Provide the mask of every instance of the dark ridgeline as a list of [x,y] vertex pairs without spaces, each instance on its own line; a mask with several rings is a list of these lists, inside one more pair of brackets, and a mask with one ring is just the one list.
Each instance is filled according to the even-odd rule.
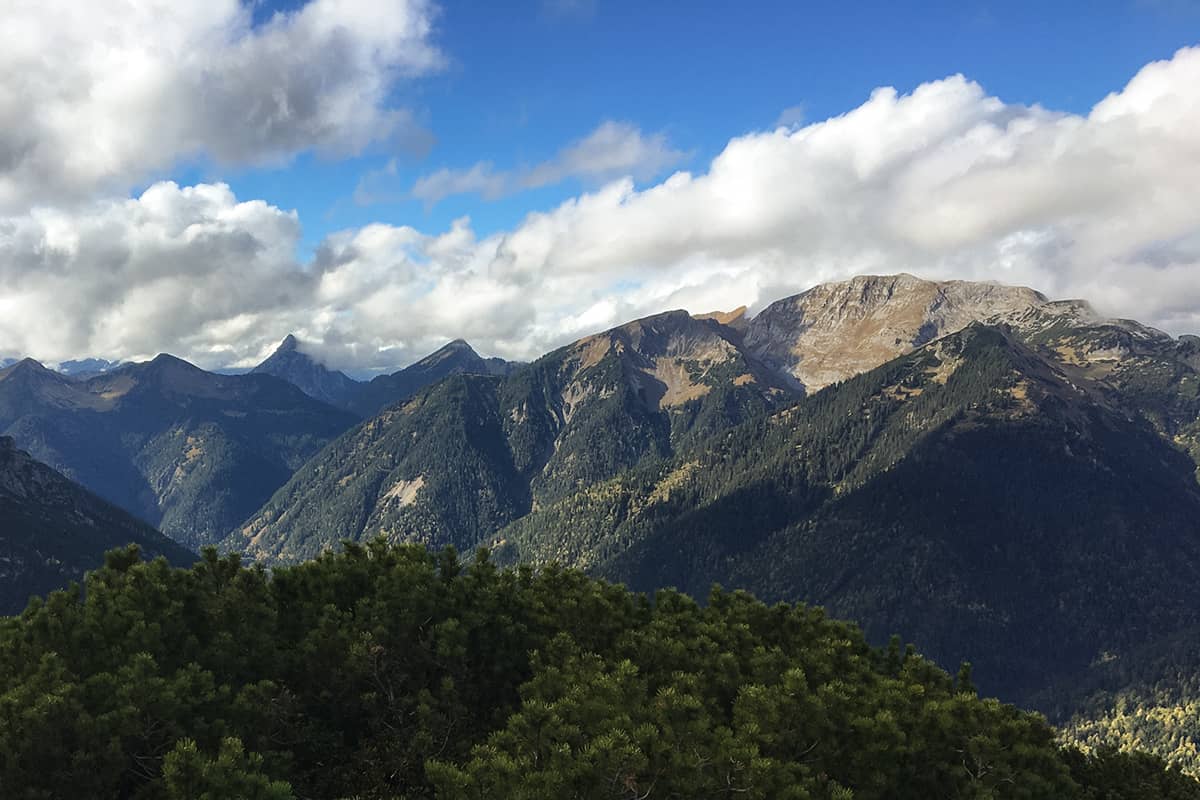
[[16,447],[11,437],[0,436],[0,614],[20,613],[32,595],[43,595],[82,579],[85,572],[102,564],[105,552],[134,542],[146,557],[164,556],[177,566],[189,566],[196,557],[143,522],[97,497]]

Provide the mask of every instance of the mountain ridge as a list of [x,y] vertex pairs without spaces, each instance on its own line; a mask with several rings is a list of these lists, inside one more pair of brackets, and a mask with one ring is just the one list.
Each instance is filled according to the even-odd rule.
[[197,547],[217,540],[261,503],[310,455],[355,421],[352,416],[309,397],[291,384],[269,375],[224,376],[210,373],[165,353],[148,362],[124,365],[85,380],[73,380],[27,359],[0,372],[0,429],[42,461],[186,545]]
[[[743,308],[694,316],[683,310],[665,311],[578,339],[505,376],[495,397],[503,421],[494,446],[508,448],[515,470],[528,485],[514,507],[521,515],[593,481],[605,480],[647,458],[669,458],[683,442],[719,432],[774,405],[790,403],[813,387],[815,374],[839,382],[978,321],[1016,325],[1029,337],[1035,329],[1048,346],[1063,346],[1049,331],[1080,323],[1111,325],[1080,301],[1052,301],[1030,288],[958,281],[929,281],[903,274],[894,276],[866,276],[820,286],[774,303],[750,318]],[[457,340],[412,366],[429,386],[430,370],[484,374],[479,358],[465,342]],[[315,470],[292,479],[315,481],[311,488],[330,502],[339,503],[335,489],[318,487],[322,479]],[[391,386],[392,394],[407,399],[414,393],[399,387],[405,373],[371,383]],[[249,519],[256,543],[270,537],[273,523]],[[396,476],[396,486],[417,480],[426,472],[414,463],[407,474]],[[311,534],[334,544],[333,531],[314,522]],[[284,524],[294,533],[306,525],[301,515],[289,514]],[[373,528],[365,522],[350,529],[351,538],[368,535]],[[855,356],[833,373],[828,366],[847,352]],[[366,503],[369,512],[379,500],[360,496],[353,503]],[[450,538],[461,546],[467,539],[458,532]],[[1132,334],[1148,335],[1134,325],[1125,326]],[[416,506],[433,495],[413,495]],[[239,546],[236,534],[225,542],[228,547]],[[475,366],[458,370],[464,358]],[[392,531],[379,523],[375,531]],[[343,471],[339,480],[353,479]]]
[[165,556],[177,566],[188,566],[194,559],[194,555],[149,526],[74,483],[17,447],[11,436],[0,436],[0,563],[0,614],[18,613],[31,595],[42,595],[81,579],[85,571],[102,566],[106,550],[137,543],[145,557]]

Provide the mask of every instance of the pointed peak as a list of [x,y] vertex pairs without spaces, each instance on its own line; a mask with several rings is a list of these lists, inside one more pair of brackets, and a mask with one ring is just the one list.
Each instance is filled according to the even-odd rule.
[[159,353],[147,364],[157,369],[174,368],[183,368],[194,371],[204,371],[195,365],[183,359],[168,353]]
[[464,339],[458,338],[449,342],[430,355],[433,356],[444,354],[459,353],[468,354],[476,354],[476,352],[470,344]]
[[0,370],[0,374],[9,375],[24,373],[36,373],[51,372],[41,362],[29,357],[26,357]]
[[414,366],[431,367],[438,364],[452,360],[459,361],[465,359],[472,362],[483,361],[469,343],[462,339],[456,339],[447,343],[433,352],[419,360]]
[[289,352],[298,350],[299,346],[299,342],[293,333],[289,333],[282,341],[276,350],[276,352]]

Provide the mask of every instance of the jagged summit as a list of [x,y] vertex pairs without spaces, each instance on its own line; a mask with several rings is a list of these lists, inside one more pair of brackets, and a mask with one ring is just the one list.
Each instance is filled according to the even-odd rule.
[[289,333],[271,355],[252,370],[252,374],[268,374],[290,382],[312,397],[340,408],[347,408],[350,399],[361,385],[342,372],[329,369],[311,356],[301,351],[301,343],[294,334]]
[[201,368],[187,361],[172,354],[163,352],[158,354],[148,362],[144,362],[152,366],[160,369],[169,368],[176,368],[190,370],[203,371]]
[[456,359],[465,367],[471,367],[482,373],[487,371],[481,367],[483,360],[469,343],[461,338],[456,338],[416,362],[415,366],[421,365],[432,366],[448,359]]

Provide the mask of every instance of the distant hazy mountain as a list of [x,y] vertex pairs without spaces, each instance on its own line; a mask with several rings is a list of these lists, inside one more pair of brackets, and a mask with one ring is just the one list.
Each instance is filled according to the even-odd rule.
[[216,541],[261,505],[305,460],[355,421],[353,416],[309,397],[291,384],[269,375],[222,376],[210,373],[165,354],[150,362],[124,365],[89,379],[73,380],[28,359],[0,371],[0,430],[38,458],[96,493],[150,523],[180,543],[193,548]]
[[146,557],[165,556],[177,565],[189,565],[195,556],[138,519],[104,501],[17,448],[10,437],[0,436],[0,615],[20,612],[31,595],[42,595],[81,578],[85,571],[103,564],[105,550],[137,543]]
[[499,358],[482,359],[464,340],[455,340],[415,363],[394,373],[378,376],[368,382],[356,381],[339,371],[331,370],[303,351],[301,343],[290,333],[271,356],[255,368],[251,372],[270,374],[288,381],[312,397],[352,412],[361,417],[370,417],[388,405],[408,398],[422,389],[451,374],[505,375],[515,366]]
[[368,383],[359,385],[347,406],[364,418],[372,416],[388,405],[407,399],[422,389],[450,375],[461,374],[486,375],[505,375],[515,366],[499,358],[484,359],[465,341],[460,339],[450,342],[412,365],[389,375],[378,376]]
[[86,359],[70,360],[62,362],[58,365],[57,371],[65,375],[76,378],[83,378],[101,374],[119,366],[120,362],[113,361],[97,358],[84,358]]
[[252,370],[252,372],[273,375],[293,384],[310,396],[340,408],[348,409],[355,394],[362,388],[361,384],[341,372],[329,369],[309,355],[301,351],[299,341],[290,333],[272,355]]

